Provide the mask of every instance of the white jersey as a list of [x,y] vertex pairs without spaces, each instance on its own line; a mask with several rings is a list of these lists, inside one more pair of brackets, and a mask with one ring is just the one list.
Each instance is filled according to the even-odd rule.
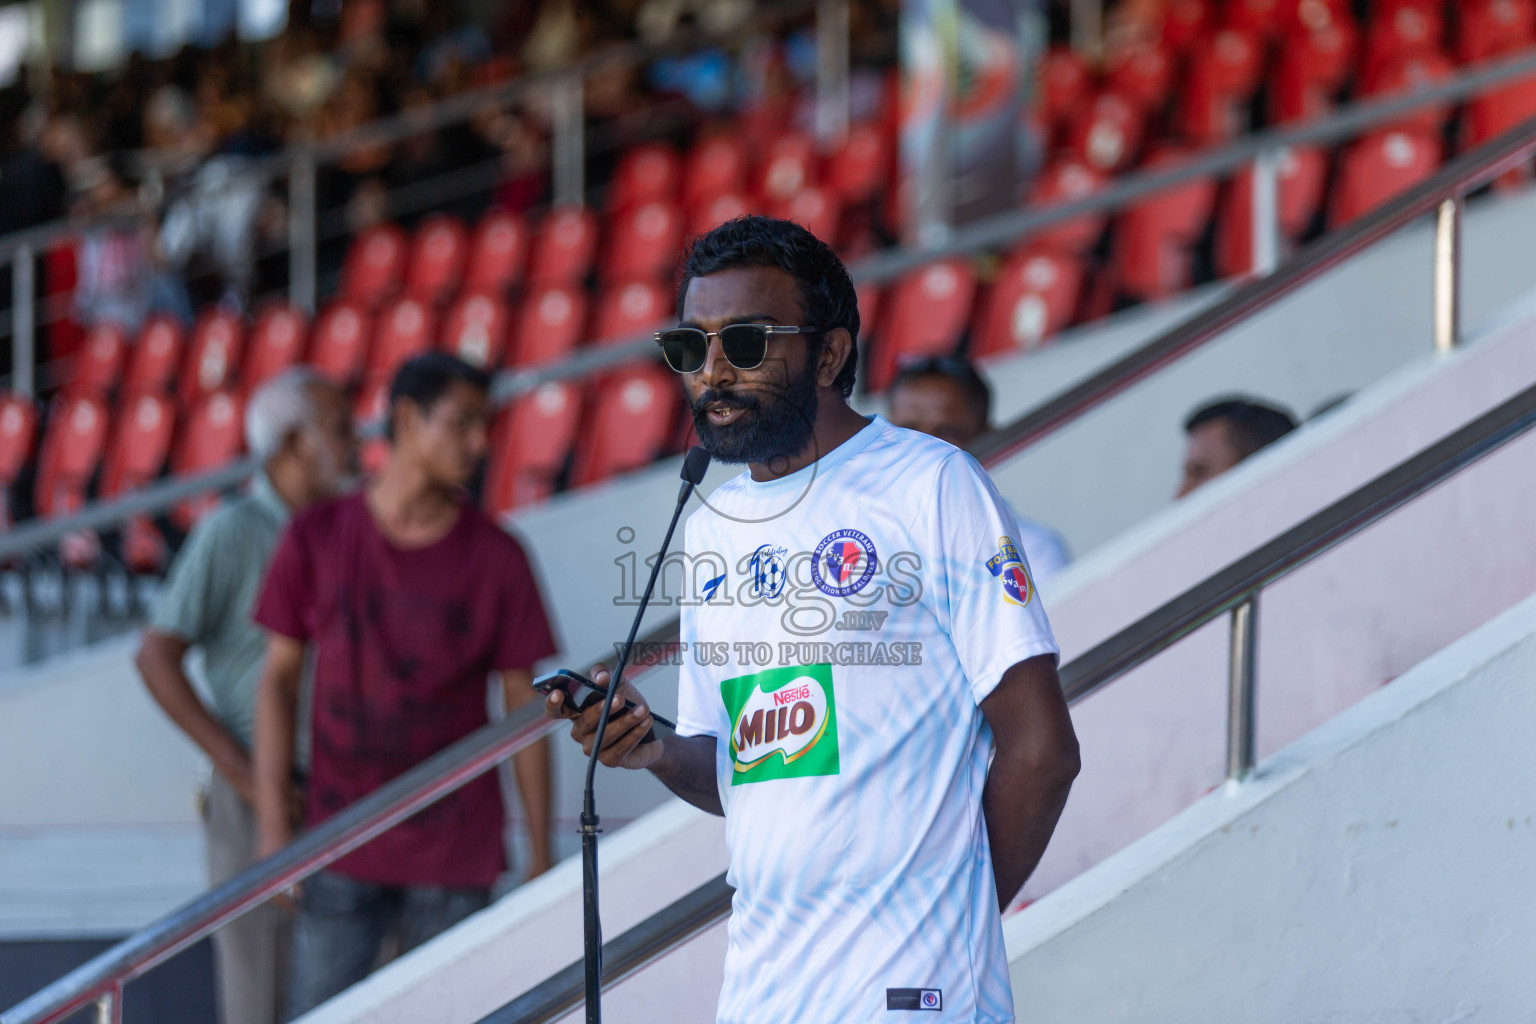
[[730,849],[729,881],[736,889],[718,1020],[724,1024],[853,1024],[906,1021],[996,1024],[1013,1021],[1012,1000],[982,805],[992,737],[978,706],[1014,663],[1058,650],[1015,537],[1015,517],[974,459],[951,445],[876,418],[868,427],[812,465],[778,480],[757,483],[745,472],[718,489],[686,525],[688,564],[699,584],[682,611],[683,664],[678,733],[715,736],[717,777]]

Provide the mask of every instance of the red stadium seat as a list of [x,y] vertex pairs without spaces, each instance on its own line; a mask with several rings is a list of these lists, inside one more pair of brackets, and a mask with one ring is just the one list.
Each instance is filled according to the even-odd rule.
[[371,326],[369,315],[362,306],[346,301],[336,301],[325,309],[316,320],[307,361],[318,371],[343,386],[351,385],[361,374],[368,356]]
[[678,386],[674,375],[658,366],[646,365],[605,377],[594,389],[590,411],[583,418],[581,437],[577,444],[571,477],[571,486],[580,487],[648,466],[666,448],[678,394]]
[[603,278],[608,281],[659,277],[667,274],[675,268],[683,238],[684,225],[681,211],[674,205],[660,201],[650,201],[628,207],[610,217],[610,232],[603,267]]
[[413,298],[402,298],[382,311],[375,325],[374,337],[364,375],[371,379],[389,379],[400,366],[410,358],[431,348],[436,334],[435,314],[425,303]]
[[[1362,84],[1361,95],[1380,96],[1421,91],[1443,83],[1455,73],[1449,60],[1437,52],[1408,53],[1387,64],[1373,80]],[[1437,134],[1442,131],[1452,111],[1451,105],[1447,103],[1425,107],[1388,126],[1428,134]]]
[[109,423],[107,408],[99,398],[86,395],[57,397],[52,404],[40,451],[35,494],[35,508],[38,515],[44,517],[65,516],[77,510],[84,504],[87,489],[99,466],[105,445]]
[[649,143],[632,147],[625,152],[616,169],[607,199],[607,208],[612,211],[619,211],[636,204],[650,202],[674,202],[677,198],[681,173],[681,159],[672,147],[663,143]]
[[[1106,178],[1083,161],[1070,158],[1050,164],[1037,179],[1030,191],[1028,204],[1031,209],[1080,200],[1104,187]],[[1036,233],[1032,240],[1074,253],[1084,253],[1098,243],[1107,222],[1107,216],[1102,214],[1087,214],[1082,217],[1057,224]]]
[[142,394],[127,399],[119,410],[109,441],[98,494],[104,498],[117,496],[142,487],[158,476],[164,468],[170,452],[176,417],[174,403],[166,396]]
[[1260,40],[1251,33],[1225,27],[1197,43],[1190,57],[1189,73],[1178,101],[1177,123],[1184,137],[1193,144],[1211,146],[1229,142],[1248,128],[1249,104],[1260,80],[1263,51]]
[[858,340],[862,341],[870,336],[877,322],[884,293],[881,284],[873,281],[865,281],[855,285],[857,303],[860,316],[860,332]]
[[126,335],[116,324],[102,323],[92,328],[74,357],[70,376],[65,388],[72,394],[103,396],[115,389],[121,381],[128,350]]
[[471,245],[466,271],[465,290],[481,292],[504,292],[521,281],[528,248],[527,230],[522,220],[512,212],[497,210],[485,214],[477,225]]
[[902,278],[887,298],[880,331],[870,354],[872,358],[865,375],[867,390],[883,391],[902,362],[909,358],[950,353],[956,348],[969,320],[976,288],[975,276],[969,264],[959,259],[946,259],[930,263]]
[[[1508,131],[1536,115],[1536,77],[1523,79],[1475,98],[1468,103],[1463,124],[1463,146],[1476,146]],[[1519,185],[1530,178],[1530,167],[1526,166],[1506,173],[1498,179],[1497,186],[1502,189]]]
[[244,340],[244,327],[240,319],[232,313],[211,308],[200,317],[195,325],[181,372],[176,398],[185,405],[189,405],[205,394],[223,387],[232,382],[239,367]]
[[831,243],[837,240],[842,207],[834,193],[827,189],[816,187],[809,187],[801,190],[787,200],[777,204],[773,211],[774,216],[800,224],[818,238]]
[[672,297],[655,281],[632,281],[619,286],[611,286],[599,299],[592,339],[598,343],[608,343],[629,341],[654,331],[671,316]]
[[580,340],[586,317],[586,289],[568,286],[551,286],[530,293],[522,305],[508,358],[508,366],[524,368],[558,360],[573,351]]
[[459,287],[467,258],[468,232],[460,219],[446,215],[428,217],[418,228],[412,242],[405,280],[406,293],[429,304],[445,302]]
[[1172,0],[1166,5],[1162,33],[1163,45],[1176,53],[1189,49],[1205,34],[1213,19],[1212,4],[1207,0]]
[[[1282,157],[1277,170],[1277,208],[1282,256],[1285,251],[1285,243],[1297,239],[1311,224],[1321,206],[1327,178],[1328,158],[1324,150],[1309,148],[1289,148]],[[1252,172],[1250,167],[1233,178],[1222,191],[1218,204],[1214,259],[1217,274],[1224,278],[1248,273],[1252,268]]]
[[1084,270],[1082,262],[1072,255],[1035,245],[1026,245],[1013,253],[1002,266],[982,305],[978,329],[973,335],[972,355],[989,356],[1015,351],[1027,351],[1039,347],[1071,322],[1075,313],[1083,284]]
[[540,223],[533,242],[529,276],[531,283],[538,286],[579,282],[590,272],[596,251],[598,230],[594,214],[582,207],[568,207],[552,210]]
[[792,132],[773,140],[765,147],[754,181],[754,193],[768,204],[785,201],[793,197],[798,191],[815,183],[817,179],[817,155],[814,141],[810,136]]
[[397,225],[385,224],[368,229],[355,239],[348,251],[342,271],[341,297],[369,307],[375,307],[399,289],[407,257],[407,244],[404,232]]
[[264,306],[258,314],[249,340],[240,378],[240,393],[246,399],[266,381],[283,372],[298,362],[303,352],[307,327],[306,318],[302,312],[286,303],[276,302]]
[[0,394],[0,530],[8,524],[9,502],[7,492],[15,483],[31,457],[36,435],[37,415],[36,406],[28,399],[17,395]]
[[746,156],[740,141],[730,136],[714,135],[703,139],[696,143],[688,154],[683,179],[684,205],[693,209],[724,193],[741,192],[745,186],[746,172]]
[[1260,38],[1266,39],[1277,34],[1281,29],[1285,20],[1286,6],[1279,0],[1229,0],[1223,12],[1224,25],[1253,34]]
[[1144,123],[1142,114],[1135,102],[1117,93],[1101,92],[1092,101],[1085,115],[1070,128],[1068,146],[1072,153],[1098,172],[1109,174],[1121,170],[1134,161],[1140,148]]
[[887,186],[890,177],[892,153],[887,137],[878,124],[866,123],[851,126],[841,146],[826,163],[824,170],[825,185],[844,203],[857,204],[871,201]]
[[1368,83],[1376,81],[1389,65],[1399,58],[1412,55],[1441,52],[1445,21],[1437,5],[1406,5],[1380,14],[1371,20],[1366,27],[1360,70],[1361,80]]
[[690,237],[702,234],[725,222],[753,212],[753,205],[744,197],[735,191],[719,194],[699,204],[692,215],[687,233]]
[[1156,115],[1166,106],[1172,90],[1174,63],[1171,53],[1162,47],[1147,43],[1136,43],[1119,47],[1110,53],[1107,59],[1105,85],[1110,92],[1131,98],[1149,115]]
[[171,389],[181,364],[184,331],[176,321],[164,316],[156,316],[149,319],[140,333],[130,358],[124,383],[124,393],[133,394],[146,392],[163,393]]
[[1065,45],[1052,46],[1043,59],[1040,73],[1041,107],[1048,127],[1055,129],[1073,123],[1082,117],[1093,94],[1093,72],[1085,59]]
[[[1216,182],[1209,179],[1199,179],[1160,193],[1132,207],[1120,217],[1114,232],[1111,259],[1111,276],[1120,293],[1139,300],[1161,299],[1188,288],[1191,283],[1191,248],[1199,239],[1210,217],[1216,194]],[[1148,169],[1173,167],[1187,157],[1183,154],[1167,150],[1147,163]]]
[[[213,470],[232,462],[243,451],[243,403],[238,395],[227,389],[209,395],[193,407],[183,422],[172,454],[171,471],[175,476],[192,476]],[[189,499],[175,507],[171,517],[180,529],[187,530],[204,514],[217,505],[219,496],[211,493]]]
[[1457,27],[1455,56],[1460,63],[1472,63],[1512,53],[1536,44],[1536,0],[1461,0],[1455,7]]
[[1440,140],[1413,133],[1394,130],[1370,134],[1348,147],[1343,156],[1332,190],[1329,220],[1330,227],[1339,227],[1373,210],[1431,175],[1439,165],[1441,154]]
[[1317,8],[1324,11],[1314,27],[1294,29],[1286,35],[1279,52],[1270,87],[1270,118],[1276,122],[1298,121],[1321,115],[1332,107],[1335,96],[1353,68],[1355,34],[1352,24],[1344,18],[1333,18],[1326,8]]
[[475,293],[462,296],[449,310],[445,318],[442,339],[444,349],[473,365],[484,369],[493,370],[499,366],[504,352],[511,318],[504,302],[494,294]]
[[561,382],[548,382],[514,401],[499,413],[493,429],[484,490],[485,509],[489,514],[498,515],[543,499],[553,492],[555,479],[565,465],[575,436],[581,410],[579,392],[574,386]]

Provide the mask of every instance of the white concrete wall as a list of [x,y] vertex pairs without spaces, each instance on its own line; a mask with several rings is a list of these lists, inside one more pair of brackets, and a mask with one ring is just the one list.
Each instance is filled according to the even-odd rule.
[[1018,1019],[1029,1024],[1121,1024],[1125,1021],[1396,1024],[1405,1022],[1528,1021],[1536,1004],[1535,948],[1536,762],[1529,754],[1536,721],[1536,601],[1533,597],[1451,646],[1263,763],[1256,779],[1232,792],[1215,792],[1166,825],[1011,919],[1005,926]]

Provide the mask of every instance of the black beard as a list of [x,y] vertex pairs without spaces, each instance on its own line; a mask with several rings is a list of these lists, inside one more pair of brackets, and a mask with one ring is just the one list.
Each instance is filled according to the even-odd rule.
[[[691,411],[699,441],[716,461],[732,464],[752,463],[766,464],[775,457],[793,457],[805,449],[813,434],[817,399],[813,356],[800,376],[785,382],[784,386],[768,392],[759,389],[735,388],[728,390],[707,389],[691,402]],[[711,423],[705,408],[712,404],[744,409],[744,415],[728,425],[718,427]]]

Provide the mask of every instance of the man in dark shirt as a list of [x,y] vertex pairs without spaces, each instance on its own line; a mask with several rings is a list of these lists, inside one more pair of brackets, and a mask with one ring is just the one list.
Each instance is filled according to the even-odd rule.
[[[296,516],[278,546],[254,617],[270,634],[259,692],[256,741],[257,813],[263,854],[275,852],[292,838],[291,740],[306,649],[313,648],[312,749],[305,819],[311,827],[487,722],[487,678],[499,674],[509,708],[533,699],[530,667],[556,650],[529,563],[521,547],[466,499],[463,489],[487,451],[488,377],[451,356],[433,352],[403,365],[390,388],[388,461],[361,493],[313,507]],[[295,1017],[363,978],[375,962],[385,936],[399,927],[402,950],[409,950],[486,905],[492,883],[505,868],[502,801],[496,777],[487,773],[312,877],[303,886],[294,942],[291,1011]],[[530,877],[551,866],[549,749],[543,742],[513,758],[533,849]]]

